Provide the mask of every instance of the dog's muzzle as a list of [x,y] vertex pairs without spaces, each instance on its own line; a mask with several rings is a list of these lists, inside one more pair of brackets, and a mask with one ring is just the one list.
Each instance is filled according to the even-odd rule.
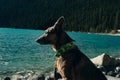
[[46,44],[50,44],[50,41],[46,38],[48,37],[42,36],[40,38],[36,39],[36,41],[37,43],[45,45]]

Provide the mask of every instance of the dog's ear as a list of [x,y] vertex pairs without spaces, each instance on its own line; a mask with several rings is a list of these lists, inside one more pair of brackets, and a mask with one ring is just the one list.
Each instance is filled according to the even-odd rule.
[[54,28],[58,30],[58,29],[61,30],[63,29],[63,25],[64,21],[65,21],[64,16],[62,16],[55,22],[54,27]]

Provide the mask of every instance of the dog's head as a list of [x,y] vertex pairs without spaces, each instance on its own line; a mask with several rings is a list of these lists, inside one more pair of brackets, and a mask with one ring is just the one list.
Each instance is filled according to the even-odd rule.
[[[61,39],[63,41],[67,39],[68,40],[69,38],[69,41],[74,41],[64,32],[63,27],[63,25],[64,21],[65,21],[63,16],[61,17],[56,21],[54,25],[46,29],[43,35],[39,37],[36,41],[37,42],[41,44],[55,44],[60,43]],[[63,37],[64,37],[64,38],[63,39]]]

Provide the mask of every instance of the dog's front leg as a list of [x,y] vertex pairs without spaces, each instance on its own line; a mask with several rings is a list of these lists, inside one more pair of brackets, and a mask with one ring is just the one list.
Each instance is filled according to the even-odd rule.
[[61,72],[62,80],[73,80],[71,72],[71,68],[67,66],[68,67],[63,68]]
[[61,75],[59,74],[57,68],[55,66],[54,75],[54,80],[58,80],[62,79]]

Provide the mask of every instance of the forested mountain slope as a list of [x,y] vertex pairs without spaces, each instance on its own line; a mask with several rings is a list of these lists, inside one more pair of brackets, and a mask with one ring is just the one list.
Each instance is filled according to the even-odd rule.
[[0,27],[10,27],[19,28],[38,29],[45,29],[54,23],[57,18],[61,16],[65,16],[66,21],[65,26],[66,26],[65,29],[67,30],[74,31],[93,32],[111,32],[111,30],[115,30],[120,29],[120,0],[0,0]]

